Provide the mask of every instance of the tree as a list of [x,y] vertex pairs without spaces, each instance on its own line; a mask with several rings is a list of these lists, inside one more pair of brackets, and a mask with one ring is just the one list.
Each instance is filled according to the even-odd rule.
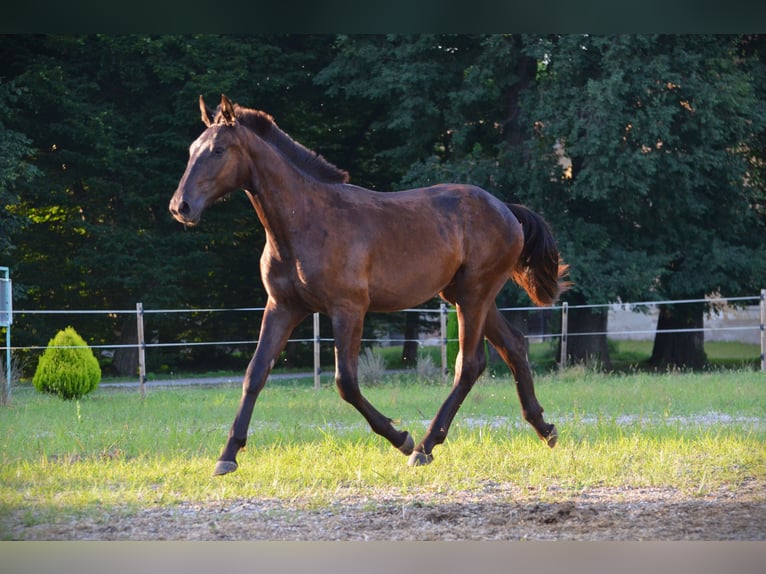
[[[36,167],[44,176],[19,188],[21,198],[14,212],[26,223],[14,233],[13,240],[18,249],[14,275],[17,285],[25,286],[28,305],[38,308],[93,308],[132,309],[139,300],[147,307],[239,307],[265,300],[258,278],[258,258],[263,235],[248,200],[236,194],[206,217],[205,225],[187,233],[169,216],[166,205],[184,169],[188,146],[202,130],[197,104],[199,93],[214,97],[225,91],[245,104],[262,107],[288,125],[304,127],[293,134],[310,146],[323,132],[321,90],[313,85],[313,74],[329,61],[331,36],[228,37],[224,36],[18,36],[0,38],[0,45],[7,56],[0,64],[0,77],[7,78],[25,92],[13,102],[11,129],[27,135]],[[219,315],[200,317],[164,316],[146,329],[161,340],[242,339],[256,335],[258,317],[225,318]],[[119,332],[123,343],[135,343],[135,316],[124,315],[83,328],[92,342],[111,342]],[[62,328],[58,318],[23,317],[17,328],[20,345],[27,334],[33,343],[37,333]],[[135,374],[135,350],[116,350],[115,364],[126,374]]]
[[[535,166],[540,172],[533,193],[546,197],[546,203],[558,206],[560,215],[551,214],[562,234],[563,249],[570,259],[575,286],[571,297],[574,302],[600,302],[648,297],[675,299],[700,298],[715,291],[735,295],[751,290],[761,272],[752,273],[753,261],[763,262],[764,227],[755,220],[746,183],[747,146],[755,127],[762,123],[747,66],[739,63],[736,37],[724,36],[568,36],[538,39],[530,48],[541,63],[540,92],[530,118],[539,129]],[[657,338],[652,363],[659,367],[670,363],[698,367],[704,360],[698,334],[676,334]],[[703,307],[663,309],[658,329],[684,327],[701,322]],[[662,351],[670,346],[675,349],[671,355]]]
[[17,190],[19,186],[31,181],[40,173],[28,159],[32,154],[31,141],[22,133],[7,128],[6,124],[13,115],[13,105],[24,92],[13,83],[5,81],[0,76],[0,259],[6,265],[10,263],[10,254],[13,248],[12,235],[18,231],[24,223],[24,219],[19,213],[17,208],[19,201]]
[[[336,57],[316,76],[316,83],[324,88],[330,97],[347,103],[347,112],[341,119],[340,127],[343,131],[347,151],[342,166],[350,172],[352,182],[378,191],[390,191],[434,183],[434,173],[424,175],[428,168],[419,170],[420,161],[433,155],[441,162],[450,152],[451,127],[456,124],[451,117],[456,86],[460,86],[465,72],[481,49],[479,36],[442,34],[438,35],[403,35],[339,36],[336,40]],[[412,341],[403,346],[402,361],[413,365],[417,359],[417,343],[414,339],[427,317],[416,313],[407,313],[405,318],[370,316],[365,323],[365,332],[375,331],[377,322],[382,321],[404,331],[405,338]]]
[[356,151],[345,166],[352,176],[357,175],[359,184],[382,191],[392,191],[404,183],[403,178],[413,164],[435,152],[444,151],[449,134],[452,90],[461,83],[464,72],[477,53],[479,37],[466,35],[425,35],[403,35],[339,36],[336,40],[336,55],[333,61],[317,75],[316,81],[331,98],[341,98],[350,104],[352,112],[346,115],[345,137],[353,140]]
[[[717,291],[727,294],[749,293],[763,283],[764,197],[764,40],[758,36],[546,36],[437,34],[413,36],[276,35],[245,37],[200,35],[130,36],[0,36],[0,149],[1,249],[13,246],[14,283],[30,308],[132,308],[139,300],[147,307],[240,307],[266,300],[257,275],[263,233],[244,194],[234,194],[207,214],[203,225],[187,232],[169,217],[166,204],[185,166],[188,145],[202,130],[195,101],[200,93],[213,103],[222,91],[240,103],[268,111],[290,135],[349,171],[354,183],[383,191],[447,181],[474,182],[506,201],[525,203],[542,214],[552,225],[576,286],[567,298],[571,304],[654,298],[693,298]],[[193,315],[147,316],[147,332],[160,341],[254,338],[259,316]],[[129,314],[81,325],[91,343],[134,341],[134,316]],[[65,317],[20,317],[16,341],[39,344],[39,334],[64,327]],[[575,357],[609,361],[604,337],[571,337]],[[572,330],[606,332],[606,315],[571,310]],[[408,320],[372,317],[367,332],[382,323],[412,333],[417,315],[408,313]],[[228,361],[229,350],[192,349],[190,361]],[[502,306],[527,304],[518,289],[508,288],[497,297]],[[135,356],[118,357],[114,357],[123,372],[135,371]],[[690,356],[671,359],[693,364]]]

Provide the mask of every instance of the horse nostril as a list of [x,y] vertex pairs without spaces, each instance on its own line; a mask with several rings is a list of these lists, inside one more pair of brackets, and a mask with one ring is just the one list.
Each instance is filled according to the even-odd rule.
[[185,216],[188,215],[191,209],[189,204],[187,202],[183,201],[179,204],[178,209],[178,213]]

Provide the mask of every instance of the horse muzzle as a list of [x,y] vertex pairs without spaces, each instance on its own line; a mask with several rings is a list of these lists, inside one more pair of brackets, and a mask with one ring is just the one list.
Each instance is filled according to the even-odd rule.
[[186,201],[182,197],[174,196],[171,200],[169,206],[169,210],[173,217],[179,222],[187,226],[191,226],[195,225],[199,222],[201,210],[196,210]]

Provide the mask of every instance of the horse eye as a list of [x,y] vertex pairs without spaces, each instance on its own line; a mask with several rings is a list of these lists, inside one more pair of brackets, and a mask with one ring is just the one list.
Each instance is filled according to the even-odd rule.
[[219,157],[223,155],[225,150],[221,147],[215,147],[213,150],[213,155],[216,155],[214,156]]

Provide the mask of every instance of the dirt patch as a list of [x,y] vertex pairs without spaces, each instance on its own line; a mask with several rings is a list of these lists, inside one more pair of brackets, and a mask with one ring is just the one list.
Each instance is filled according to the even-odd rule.
[[529,493],[514,485],[487,482],[480,491],[399,495],[378,491],[364,494],[340,492],[333,504],[319,507],[310,500],[288,502],[270,499],[234,500],[217,503],[186,503],[170,508],[150,508],[134,512],[127,510],[104,510],[102,514],[82,519],[68,519],[50,524],[26,526],[20,515],[13,526],[6,522],[6,530],[14,539],[39,540],[274,540],[328,541],[333,540],[760,540],[766,540],[766,482],[753,480],[734,488],[726,487],[697,496],[667,488],[593,488],[571,495],[561,492]]

